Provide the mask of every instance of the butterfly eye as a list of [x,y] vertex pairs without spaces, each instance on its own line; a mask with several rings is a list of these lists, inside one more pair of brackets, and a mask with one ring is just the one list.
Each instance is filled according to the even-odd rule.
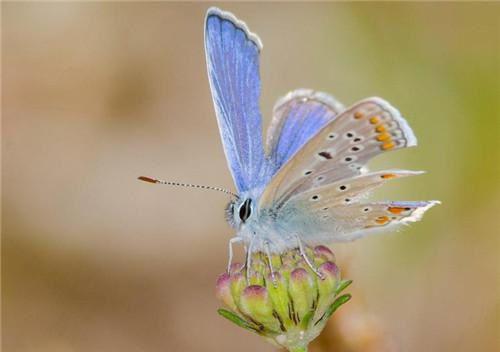
[[239,216],[242,222],[244,223],[251,215],[252,209],[251,211],[251,206],[252,200],[250,199],[246,199],[240,207],[239,210]]

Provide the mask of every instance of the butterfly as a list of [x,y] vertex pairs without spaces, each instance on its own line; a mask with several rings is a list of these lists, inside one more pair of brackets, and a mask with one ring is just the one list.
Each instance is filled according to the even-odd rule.
[[260,94],[259,57],[262,46],[260,38],[248,29],[247,25],[232,14],[216,8],[209,8],[205,21],[205,49],[209,80],[218,124],[226,158],[238,193],[226,208],[226,219],[237,233],[229,242],[229,268],[232,258],[232,244],[242,241],[247,251],[247,270],[252,252],[263,252],[269,255],[297,248],[310,265],[303,247],[339,241],[349,241],[384,230],[419,220],[426,211],[439,201],[399,201],[369,202],[364,200],[368,192],[393,179],[421,174],[421,171],[391,170],[369,172],[366,166],[371,159],[386,152],[417,145],[417,140],[407,122],[394,107],[381,98],[368,98],[346,108],[333,97],[325,93],[304,89],[295,90],[277,101],[264,144],[259,103]]

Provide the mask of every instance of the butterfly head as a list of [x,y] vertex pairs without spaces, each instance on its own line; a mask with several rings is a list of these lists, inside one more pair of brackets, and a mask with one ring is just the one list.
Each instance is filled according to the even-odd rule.
[[239,228],[252,218],[254,214],[254,203],[252,198],[238,198],[230,201],[227,205],[225,210],[226,212],[226,221],[234,228]]

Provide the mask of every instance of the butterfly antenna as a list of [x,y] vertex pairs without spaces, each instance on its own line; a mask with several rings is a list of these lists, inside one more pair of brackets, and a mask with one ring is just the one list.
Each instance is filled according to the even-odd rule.
[[145,182],[157,184],[171,185],[172,186],[186,187],[212,190],[222,192],[230,195],[238,199],[240,199],[238,195],[228,190],[223,188],[210,186],[193,184],[176,182],[166,181],[148,177],[144,176],[139,176],[138,179]]

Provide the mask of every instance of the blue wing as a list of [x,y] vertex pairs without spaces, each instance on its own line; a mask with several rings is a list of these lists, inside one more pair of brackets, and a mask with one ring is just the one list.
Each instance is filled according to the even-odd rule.
[[262,125],[259,105],[260,89],[259,64],[259,56],[261,45],[259,38],[248,30],[245,24],[237,19],[231,14],[211,7],[207,12],[205,26],[205,46],[208,74],[220,132],[226,156],[234,181],[239,192],[244,192],[262,183],[263,179],[259,176],[265,161],[262,140]]
[[274,168],[273,174],[284,164],[313,136],[323,127],[335,118],[338,114],[344,110],[344,107],[332,97],[323,92],[315,92],[311,90],[300,89],[289,93],[289,94],[277,101],[273,111],[273,118],[268,130],[266,145],[268,155]]

